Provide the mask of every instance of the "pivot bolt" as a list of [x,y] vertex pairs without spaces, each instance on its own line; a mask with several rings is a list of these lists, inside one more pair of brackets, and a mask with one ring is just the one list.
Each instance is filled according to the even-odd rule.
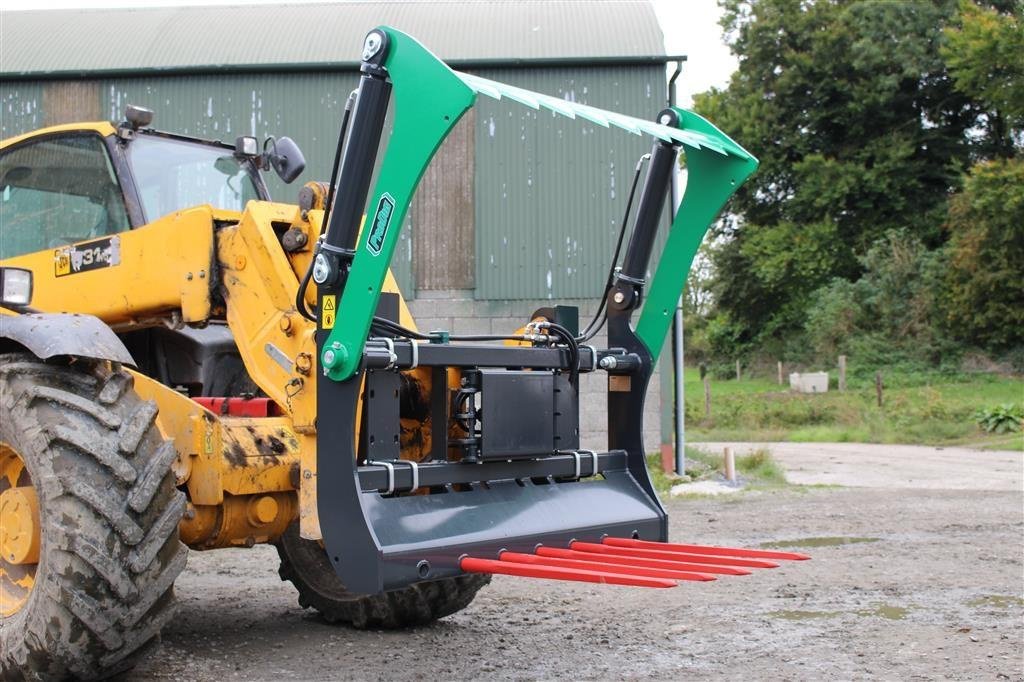
[[617,291],[613,296],[613,301],[618,304],[622,304],[625,300],[626,296],[622,291]]
[[318,253],[315,259],[312,276],[315,283],[321,285],[325,283],[331,278],[332,270],[330,263],[324,254]]
[[312,368],[312,358],[310,354],[304,352],[298,354],[295,361],[296,370],[302,375],[309,376]]
[[612,356],[605,356],[599,361],[599,365],[602,369],[609,370],[613,369],[618,365],[616,358]]
[[379,51],[383,43],[382,37],[379,32],[374,31],[368,34],[364,42],[364,48],[361,56],[363,61],[367,61],[376,55]]
[[333,365],[336,359],[336,353],[332,350],[329,349],[324,352],[323,357],[324,364],[329,367]]

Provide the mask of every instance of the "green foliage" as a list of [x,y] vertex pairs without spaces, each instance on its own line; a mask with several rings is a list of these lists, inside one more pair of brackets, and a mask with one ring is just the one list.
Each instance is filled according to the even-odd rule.
[[947,281],[947,322],[959,339],[974,345],[1003,352],[1024,346],[1024,232],[1024,157],[1014,159],[984,162],[974,167],[962,192],[953,197],[947,225],[950,233],[950,265]]
[[958,183],[957,166],[967,162],[968,151],[962,140],[975,121],[966,96],[954,89],[939,51],[942,29],[956,9],[952,2],[865,2],[851,1],[799,3],[788,0],[764,0],[754,3],[726,0],[724,24],[733,49],[743,59],[727,90],[713,91],[697,98],[695,107],[760,156],[761,169],[732,202],[732,209],[743,217],[720,224],[719,233],[729,239],[715,254],[718,327],[708,329],[713,348],[761,346],[801,328],[809,294],[836,277],[854,280],[861,274],[860,256],[891,230],[905,229],[929,242],[938,240],[946,196]]
[[840,353],[856,357],[863,366],[886,367],[918,358],[933,364],[958,359],[959,353],[940,330],[941,310],[938,299],[942,287],[945,254],[942,250],[929,251],[919,239],[905,233],[892,232],[874,245],[860,261],[865,271],[863,276],[855,282],[837,278],[811,295],[806,318],[805,334],[815,357],[834,357]]
[[1024,130],[1024,21],[1020,4],[1004,14],[992,8],[983,8],[967,0],[960,2],[959,20],[945,31],[946,42],[941,51],[958,90],[976,100],[986,113],[984,124],[987,129],[985,141],[991,148],[991,153],[1002,156],[1011,156],[1015,154],[1013,132]]
[[[702,339],[711,358],[733,358],[753,351],[797,361],[858,351],[877,361],[948,363],[956,341],[1006,354],[1021,346],[1023,306],[1017,297],[1022,278],[1008,266],[1017,256],[1024,217],[1016,198],[1024,189],[1018,175],[1003,166],[973,170],[962,193],[963,170],[985,157],[1013,157],[1019,149],[1024,108],[1024,25],[1020,2],[1001,0],[981,5],[964,0],[910,1],[836,0],[821,2],[722,0],[726,37],[741,63],[727,88],[698,95],[694,106],[762,159],[758,173],[737,194],[715,232],[711,308]],[[1007,195],[1003,207],[988,199],[989,190]],[[972,281],[988,267],[995,275]]]
[[[737,456],[735,460],[736,470],[747,487],[759,489],[779,487],[786,484],[784,471],[767,449],[758,449],[748,454]],[[724,463],[722,454],[695,448],[686,447],[687,474],[696,480],[721,478],[724,473]],[[667,496],[672,486],[680,482],[671,474],[667,474],[662,470],[660,454],[654,453],[646,456],[647,465],[655,490],[663,497]]]
[[980,429],[976,420],[977,411],[995,405],[1010,404],[1019,405],[1024,394],[1024,381],[991,374],[973,374],[917,368],[909,363],[884,371],[884,398],[882,407],[877,406],[874,385],[874,369],[852,360],[848,369],[848,390],[842,394],[834,390],[822,395],[794,394],[770,381],[756,377],[739,381],[712,381],[712,420],[704,422],[703,391],[696,369],[687,369],[685,386],[687,439],[691,441],[775,441],[909,443],[931,444],[990,443],[999,448],[1024,449],[1024,437],[1011,442]]
[[998,406],[977,411],[974,415],[975,420],[981,428],[987,432],[999,434],[1020,432],[1024,423],[1024,408],[1015,404],[1003,404]]
[[774,460],[770,452],[765,449],[758,449],[748,454],[737,457],[735,461],[736,469],[746,477],[752,478],[759,483],[764,484],[768,483],[781,485],[786,483],[784,472],[780,465]]

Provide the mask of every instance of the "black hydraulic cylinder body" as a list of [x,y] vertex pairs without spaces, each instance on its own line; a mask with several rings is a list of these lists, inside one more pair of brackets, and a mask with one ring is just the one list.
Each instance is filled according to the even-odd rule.
[[642,284],[646,277],[646,273],[666,198],[669,190],[673,163],[676,158],[676,148],[673,144],[658,140],[653,147],[648,172],[643,186],[633,230],[619,275],[621,279],[636,284]]
[[325,241],[328,246],[347,251],[354,251],[381,138],[392,86],[386,79],[386,72],[383,68],[364,65],[354,112],[352,116],[351,132],[343,157],[334,206],[331,210]]

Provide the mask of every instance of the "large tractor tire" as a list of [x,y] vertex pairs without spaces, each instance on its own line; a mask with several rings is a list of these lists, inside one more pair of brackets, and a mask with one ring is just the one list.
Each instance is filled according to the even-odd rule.
[[355,595],[347,591],[332,567],[325,551],[318,542],[300,538],[297,523],[293,523],[276,544],[281,561],[279,573],[282,580],[291,581],[299,592],[298,601],[303,608],[315,608],[327,622],[348,624],[359,629],[396,629],[423,625],[461,610],[470,604],[479,590],[490,582],[491,576],[477,574],[414,584],[408,587],[376,595]]
[[169,466],[175,454],[172,442],[165,442],[154,424],[157,407],[134,394],[131,374],[105,363],[44,362],[25,354],[0,354],[0,554],[0,680],[98,678],[130,668],[172,615],[173,583],[186,564],[186,550],[177,537],[185,502]]

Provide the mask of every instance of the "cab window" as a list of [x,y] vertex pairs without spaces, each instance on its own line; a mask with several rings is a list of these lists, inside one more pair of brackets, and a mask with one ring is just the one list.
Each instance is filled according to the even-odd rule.
[[201,144],[149,134],[140,134],[128,145],[128,157],[146,220],[153,221],[173,212],[201,205],[208,205],[220,209],[242,211],[248,201],[261,198],[249,172],[247,163],[237,158],[232,149],[208,144]]
[[109,155],[101,138],[94,134],[75,134],[48,138],[19,145],[0,154],[0,260],[102,236],[128,230],[130,225],[122,194]]

